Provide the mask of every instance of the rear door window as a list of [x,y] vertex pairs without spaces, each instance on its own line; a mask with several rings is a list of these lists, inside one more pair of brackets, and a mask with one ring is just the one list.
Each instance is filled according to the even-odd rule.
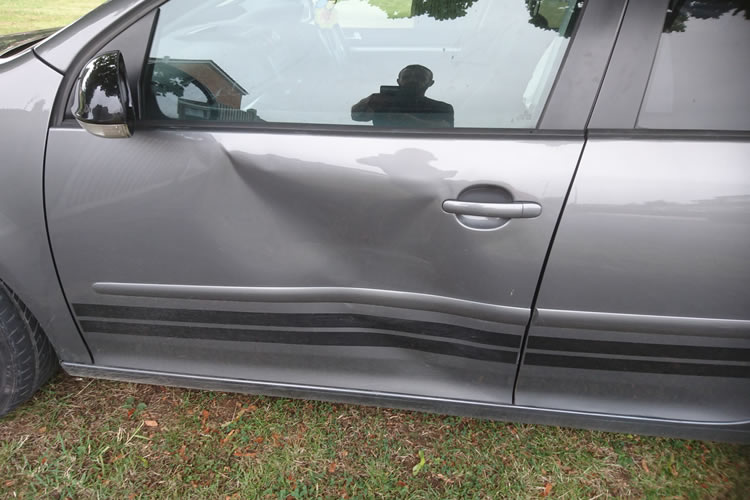
[[737,0],[689,1],[671,0],[637,125],[642,128],[671,129],[750,130],[750,99],[747,94],[750,87],[750,9],[747,1]]

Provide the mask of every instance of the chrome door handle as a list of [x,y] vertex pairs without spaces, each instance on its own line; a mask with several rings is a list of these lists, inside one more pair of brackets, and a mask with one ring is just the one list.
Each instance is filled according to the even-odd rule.
[[457,215],[462,215],[492,217],[508,219],[513,218],[534,218],[542,214],[542,209],[541,205],[531,202],[501,203],[492,203],[470,202],[455,200],[444,200],[442,207],[445,212]]

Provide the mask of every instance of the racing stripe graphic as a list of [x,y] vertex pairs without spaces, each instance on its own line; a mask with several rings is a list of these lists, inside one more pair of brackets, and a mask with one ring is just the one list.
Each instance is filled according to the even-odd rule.
[[356,314],[314,313],[265,313],[232,311],[74,304],[74,310],[85,333],[111,334],[225,341],[269,343],[316,346],[394,347],[479,360],[515,364],[522,336],[441,323]]
[[[662,344],[638,342],[608,341],[568,338],[535,336],[529,338],[524,363],[526,365],[563,368],[674,375],[683,375],[736,378],[750,378],[750,349],[687,345]],[[657,360],[647,358],[662,358]]]

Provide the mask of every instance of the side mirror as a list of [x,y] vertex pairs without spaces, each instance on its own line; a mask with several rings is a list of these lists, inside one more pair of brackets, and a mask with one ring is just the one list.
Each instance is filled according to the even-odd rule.
[[112,51],[97,56],[87,63],[81,72],[75,85],[72,113],[80,125],[89,132],[97,136],[109,138],[124,138],[132,136],[134,112],[123,57],[119,51]]

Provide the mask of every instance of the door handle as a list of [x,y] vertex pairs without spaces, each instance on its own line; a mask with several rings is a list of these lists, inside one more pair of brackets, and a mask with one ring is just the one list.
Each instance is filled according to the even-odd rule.
[[470,202],[455,200],[444,200],[442,207],[445,212],[457,215],[479,216],[501,218],[505,219],[518,218],[534,218],[542,214],[542,209],[541,205],[531,202],[501,203],[492,203]]

